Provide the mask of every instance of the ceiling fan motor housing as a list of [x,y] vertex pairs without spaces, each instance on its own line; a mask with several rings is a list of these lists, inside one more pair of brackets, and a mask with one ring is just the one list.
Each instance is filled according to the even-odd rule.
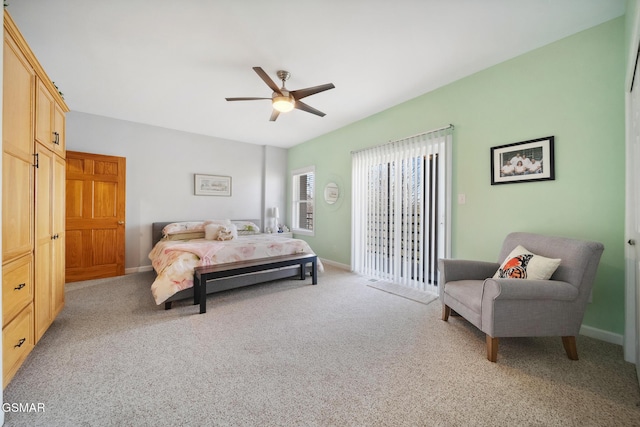
[[278,70],[277,73],[278,78],[283,82],[283,86],[284,86],[284,82],[290,78],[291,77],[291,73],[287,71],[283,70]]

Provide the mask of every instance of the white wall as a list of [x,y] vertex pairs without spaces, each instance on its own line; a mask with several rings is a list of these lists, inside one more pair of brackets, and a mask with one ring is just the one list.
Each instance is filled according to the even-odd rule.
[[265,209],[266,217],[263,223],[267,228],[268,226],[275,227],[276,225],[273,216],[273,208],[278,208],[280,216],[279,223],[285,223],[285,216],[288,210],[286,208],[286,194],[288,171],[288,156],[282,154],[283,149],[269,146],[265,146]]
[[[148,256],[151,249],[151,223],[161,221],[205,219],[216,218],[259,218],[264,220],[266,210],[276,205],[283,211],[285,205],[287,149],[268,147],[222,139],[72,111],[67,114],[67,150],[126,157],[126,250],[125,267],[128,272],[135,271],[138,267],[151,265]],[[194,196],[194,173],[232,176],[232,197]]]

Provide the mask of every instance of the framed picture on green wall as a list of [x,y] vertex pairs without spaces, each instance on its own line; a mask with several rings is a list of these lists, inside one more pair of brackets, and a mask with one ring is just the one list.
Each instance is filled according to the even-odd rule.
[[542,138],[519,142],[490,148],[491,156],[491,185],[536,181],[555,180],[554,159],[554,136],[550,136]]

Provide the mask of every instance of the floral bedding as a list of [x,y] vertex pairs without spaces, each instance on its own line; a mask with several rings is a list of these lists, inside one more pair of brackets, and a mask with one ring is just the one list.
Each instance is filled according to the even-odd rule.
[[[313,253],[307,242],[297,239],[285,238],[272,234],[256,234],[239,237],[233,240],[223,241],[201,239],[185,240],[162,240],[156,244],[149,256],[157,276],[151,287],[152,294],[157,304],[161,304],[177,292],[188,288],[193,287],[193,271],[196,266],[202,266],[299,253]],[[318,271],[324,270],[320,261],[318,260]]]

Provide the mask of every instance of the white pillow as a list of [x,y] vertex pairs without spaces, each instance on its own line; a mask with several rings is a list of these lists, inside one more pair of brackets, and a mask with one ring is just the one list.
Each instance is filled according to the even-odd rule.
[[529,251],[524,247],[519,245],[509,254],[493,277],[496,278],[517,278],[535,280],[549,280],[559,265],[562,259],[553,259],[534,254]]

